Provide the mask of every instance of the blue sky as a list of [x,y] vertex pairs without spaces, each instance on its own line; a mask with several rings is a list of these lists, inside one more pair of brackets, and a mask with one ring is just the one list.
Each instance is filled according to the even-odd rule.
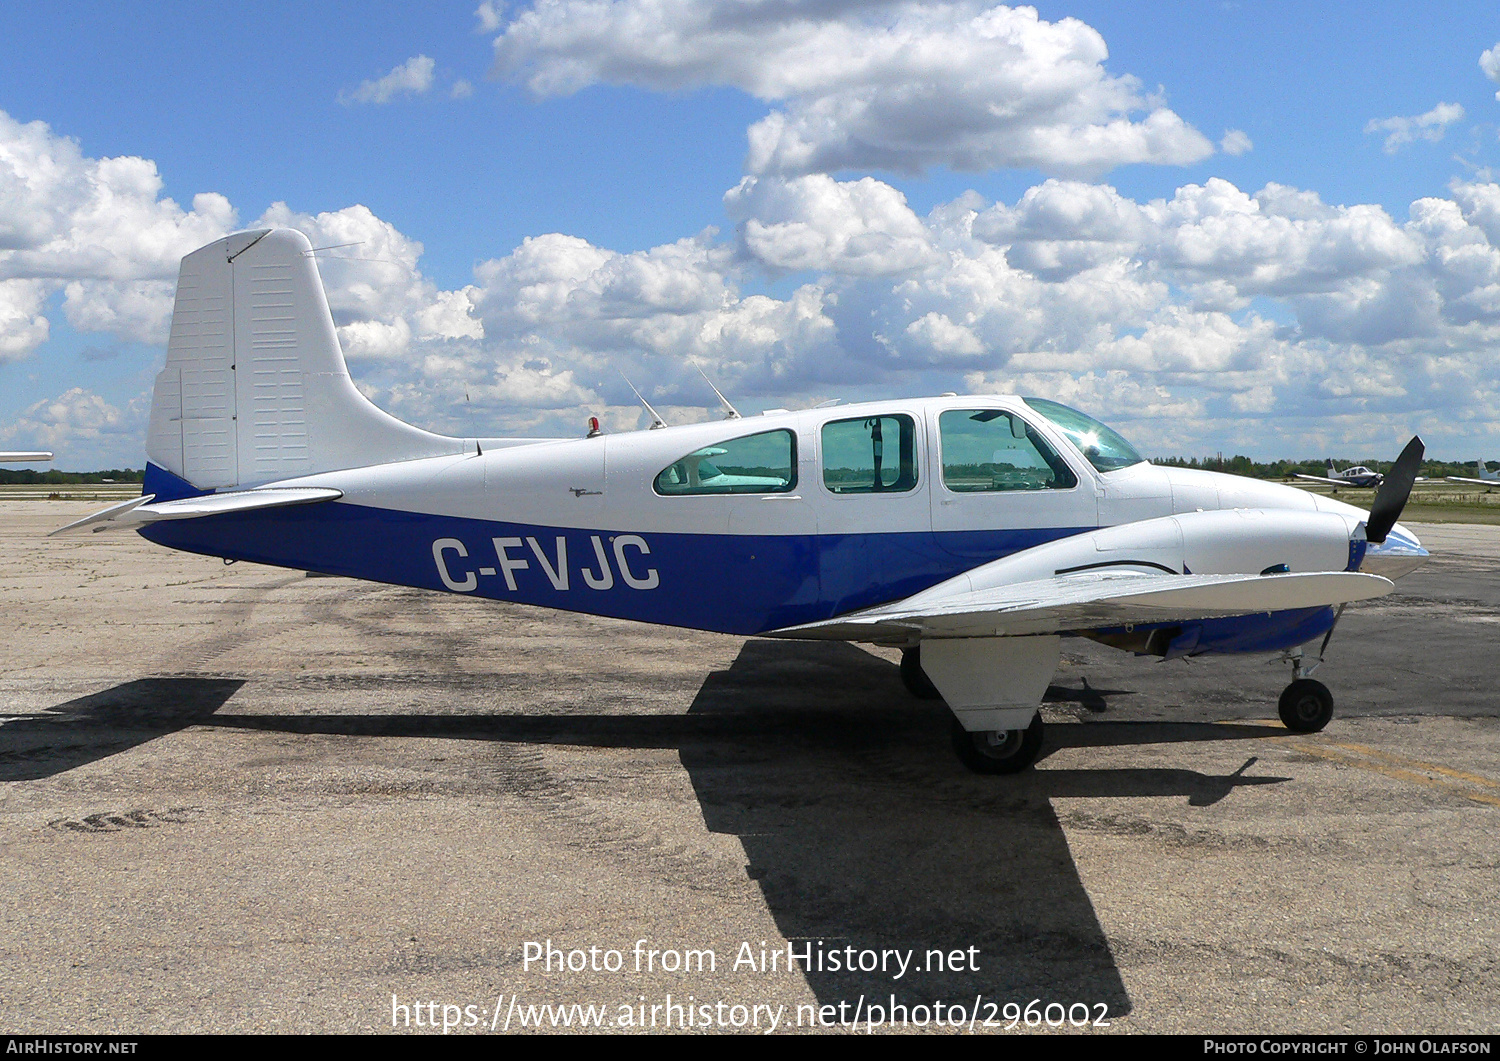
[[162,358],[176,258],[233,227],[292,223],[323,244],[359,240],[364,261],[323,265],[354,377],[397,416],[452,433],[571,432],[591,413],[624,430],[641,422],[620,369],[675,423],[715,414],[696,364],[745,408],[961,390],[1021,390],[1077,404],[1115,424],[1148,452],[1388,458],[1417,429],[1435,457],[1500,459],[1500,373],[1492,353],[1500,336],[1500,100],[1500,8],[1454,3],[1435,13],[1390,5],[1259,3],[1039,4],[1030,12],[987,5],[630,0],[478,5],[413,5],[13,5],[5,12],[0,82],[0,448],[52,447],[62,468],[140,464],[150,386]]

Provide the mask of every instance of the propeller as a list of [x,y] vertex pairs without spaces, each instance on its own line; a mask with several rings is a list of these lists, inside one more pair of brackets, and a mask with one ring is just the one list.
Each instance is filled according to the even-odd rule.
[[1399,517],[1408,499],[1424,455],[1424,445],[1419,436],[1414,436],[1403,450],[1377,490],[1366,524],[1367,541],[1376,544],[1383,542]]

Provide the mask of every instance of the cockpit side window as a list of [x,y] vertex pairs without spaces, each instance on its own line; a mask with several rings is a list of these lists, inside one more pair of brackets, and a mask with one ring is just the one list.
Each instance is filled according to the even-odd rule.
[[834,494],[894,493],[914,490],[918,481],[915,438],[916,431],[914,418],[903,414],[833,421],[823,425],[821,434],[824,484]]
[[654,492],[664,496],[719,494],[757,494],[790,492],[796,488],[796,443],[794,433],[788,430],[775,430],[721,442],[696,450],[674,462],[659,473],[654,482]]
[[1023,491],[1051,489],[1069,489],[1077,486],[1077,478],[1068,466],[1039,433],[1018,416],[996,409],[973,410],[947,410],[939,416],[943,484],[952,492]]

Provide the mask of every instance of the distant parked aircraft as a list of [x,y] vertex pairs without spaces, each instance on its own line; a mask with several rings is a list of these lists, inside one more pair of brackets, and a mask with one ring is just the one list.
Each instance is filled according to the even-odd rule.
[[1336,469],[1331,459],[1327,465],[1328,476],[1320,476],[1298,473],[1295,477],[1306,480],[1327,483],[1337,486],[1378,487],[1384,482],[1384,476],[1364,466],[1355,466],[1341,471]]
[[1489,472],[1485,460],[1476,461],[1476,477],[1472,478],[1453,476],[1446,476],[1447,480],[1456,482],[1490,486],[1500,485],[1500,472]]

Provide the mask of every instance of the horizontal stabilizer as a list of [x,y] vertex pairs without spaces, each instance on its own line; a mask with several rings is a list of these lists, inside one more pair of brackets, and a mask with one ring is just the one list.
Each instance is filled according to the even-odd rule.
[[133,527],[166,520],[192,519],[224,514],[307,504],[335,500],[343,496],[343,491],[331,488],[271,488],[200,496],[153,504],[154,495],[137,498],[108,507],[51,532],[55,535],[92,526],[95,531]]
[[1380,576],[1351,572],[1314,572],[1264,575],[1221,574],[1217,575],[1078,574],[1032,581],[929,600],[912,607],[900,601],[821,622],[783,629],[768,635],[777,637],[873,641],[918,637],[929,638],[1019,636],[1110,628],[1130,624],[1167,623],[1321,607],[1378,597],[1390,592],[1394,583]]

